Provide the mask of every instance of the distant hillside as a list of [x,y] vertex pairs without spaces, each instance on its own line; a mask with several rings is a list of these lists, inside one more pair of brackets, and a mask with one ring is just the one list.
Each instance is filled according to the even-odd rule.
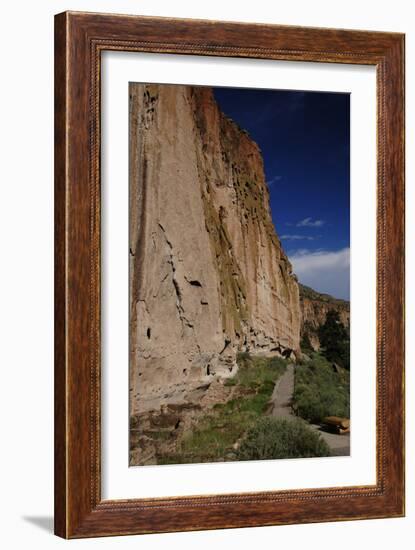
[[327,312],[332,309],[338,311],[342,323],[348,328],[350,324],[350,302],[340,299],[335,298],[327,294],[319,293],[307,286],[299,284],[300,300],[300,305],[302,318],[301,327],[301,337],[308,336],[310,342],[315,350],[318,350],[320,346],[318,335],[318,330],[319,326],[325,323]]
[[302,297],[314,300],[325,302],[335,303],[349,305],[349,302],[345,300],[336,298],[328,294],[320,293],[309,287],[300,283],[299,284],[300,298]]

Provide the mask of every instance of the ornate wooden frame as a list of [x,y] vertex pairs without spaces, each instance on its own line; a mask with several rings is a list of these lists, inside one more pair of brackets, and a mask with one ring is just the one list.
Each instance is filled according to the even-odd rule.
[[[400,516],[404,515],[404,38],[402,34],[129,16],[65,12],[55,17],[55,534],[67,538],[223,528]],[[377,457],[377,485],[243,494],[102,501],[100,491],[100,55],[103,50],[133,51],[374,65],[377,71]]]

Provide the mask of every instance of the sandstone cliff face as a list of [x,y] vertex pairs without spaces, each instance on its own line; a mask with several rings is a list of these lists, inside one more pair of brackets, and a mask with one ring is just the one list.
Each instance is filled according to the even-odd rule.
[[130,84],[130,362],[131,415],[172,403],[191,401],[190,393],[201,387],[213,389],[219,380],[236,374],[236,351],[276,354],[299,349],[301,319],[298,284],[272,224],[261,154],[257,146],[245,132],[221,113],[210,89],[183,86]]
[[306,286],[300,284],[300,300],[302,321],[301,326],[301,337],[307,335],[314,349],[317,350],[320,348],[320,344],[317,332],[319,326],[324,324],[329,310],[336,310],[339,314],[340,320],[345,327],[349,327],[350,323],[350,303],[344,300],[337,299],[325,294],[321,294]]

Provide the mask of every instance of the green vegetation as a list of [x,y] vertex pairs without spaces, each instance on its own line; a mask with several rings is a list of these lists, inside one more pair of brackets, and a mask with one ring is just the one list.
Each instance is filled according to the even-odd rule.
[[234,386],[233,392],[234,398],[223,404],[218,404],[197,422],[192,431],[186,433],[178,443],[176,452],[169,455],[158,457],[158,464],[175,463],[195,463],[225,460],[237,460],[235,446],[267,411],[276,380],[282,375],[286,368],[286,361],[279,358],[253,357],[246,353],[240,353],[237,358],[239,369],[234,378],[227,381],[226,386]]
[[334,362],[344,368],[349,369],[350,367],[350,337],[349,332],[343,324],[341,323],[338,311],[334,310],[329,310],[327,314],[325,323],[319,327],[318,332],[322,352],[328,361]]
[[270,400],[276,382],[286,369],[287,361],[279,358],[254,357],[247,353],[240,353],[237,358],[239,369],[236,375],[225,383],[231,392],[229,401],[217,404],[196,420],[194,426],[182,434],[176,445],[175,450],[157,457],[158,464],[196,463],[222,461],[317,457],[330,456],[330,449],[325,440],[304,421],[319,422],[323,417],[331,415],[349,417],[349,370],[332,366],[325,357],[318,353],[312,352],[307,363],[295,366],[295,386],[293,404],[295,411],[302,418],[275,418],[270,416]]
[[330,456],[330,450],[326,442],[303,421],[299,419],[285,419],[269,417],[264,417],[257,422],[249,431],[246,437],[242,443],[237,454],[238,460],[253,460],[272,459],[317,457]]
[[309,338],[308,332],[305,332],[302,337],[301,339],[300,346],[302,353],[303,353],[309,356],[314,352],[311,342]]
[[285,372],[287,363],[284,359],[276,357],[270,358],[258,356],[251,356],[248,352],[238,353],[237,360],[239,368],[237,374],[233,378],[228,380],[226,384],[232,384],[240,386],[243,388],[249,388],[253,390],[259,390],[262,385],[271,382],[273,387],[276,380]]
[[350,414],[350,394],[349,371],[342,368],[335,369],[321,354],[313,353],[310,361],[303,365],[300,365],[295,368],[295,386],[293,400],[293,405],[294,409],[298,415],[307,420],[313,422],[319,422],[326,416],[332,415],[349,418]]

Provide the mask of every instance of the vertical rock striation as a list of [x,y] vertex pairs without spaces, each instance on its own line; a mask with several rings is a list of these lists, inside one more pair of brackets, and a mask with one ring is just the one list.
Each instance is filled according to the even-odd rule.
[[130,373],[131,413],[135,414],[173,402],[186,402],[190,390],[233,375],[237,368],[235,360],[237,351],[256,353],[284,353],[299,350],[301,317],[298,284],[273,226],[261,152],[249,136],[219,110],[211,89],[185,86],[130,84]]

